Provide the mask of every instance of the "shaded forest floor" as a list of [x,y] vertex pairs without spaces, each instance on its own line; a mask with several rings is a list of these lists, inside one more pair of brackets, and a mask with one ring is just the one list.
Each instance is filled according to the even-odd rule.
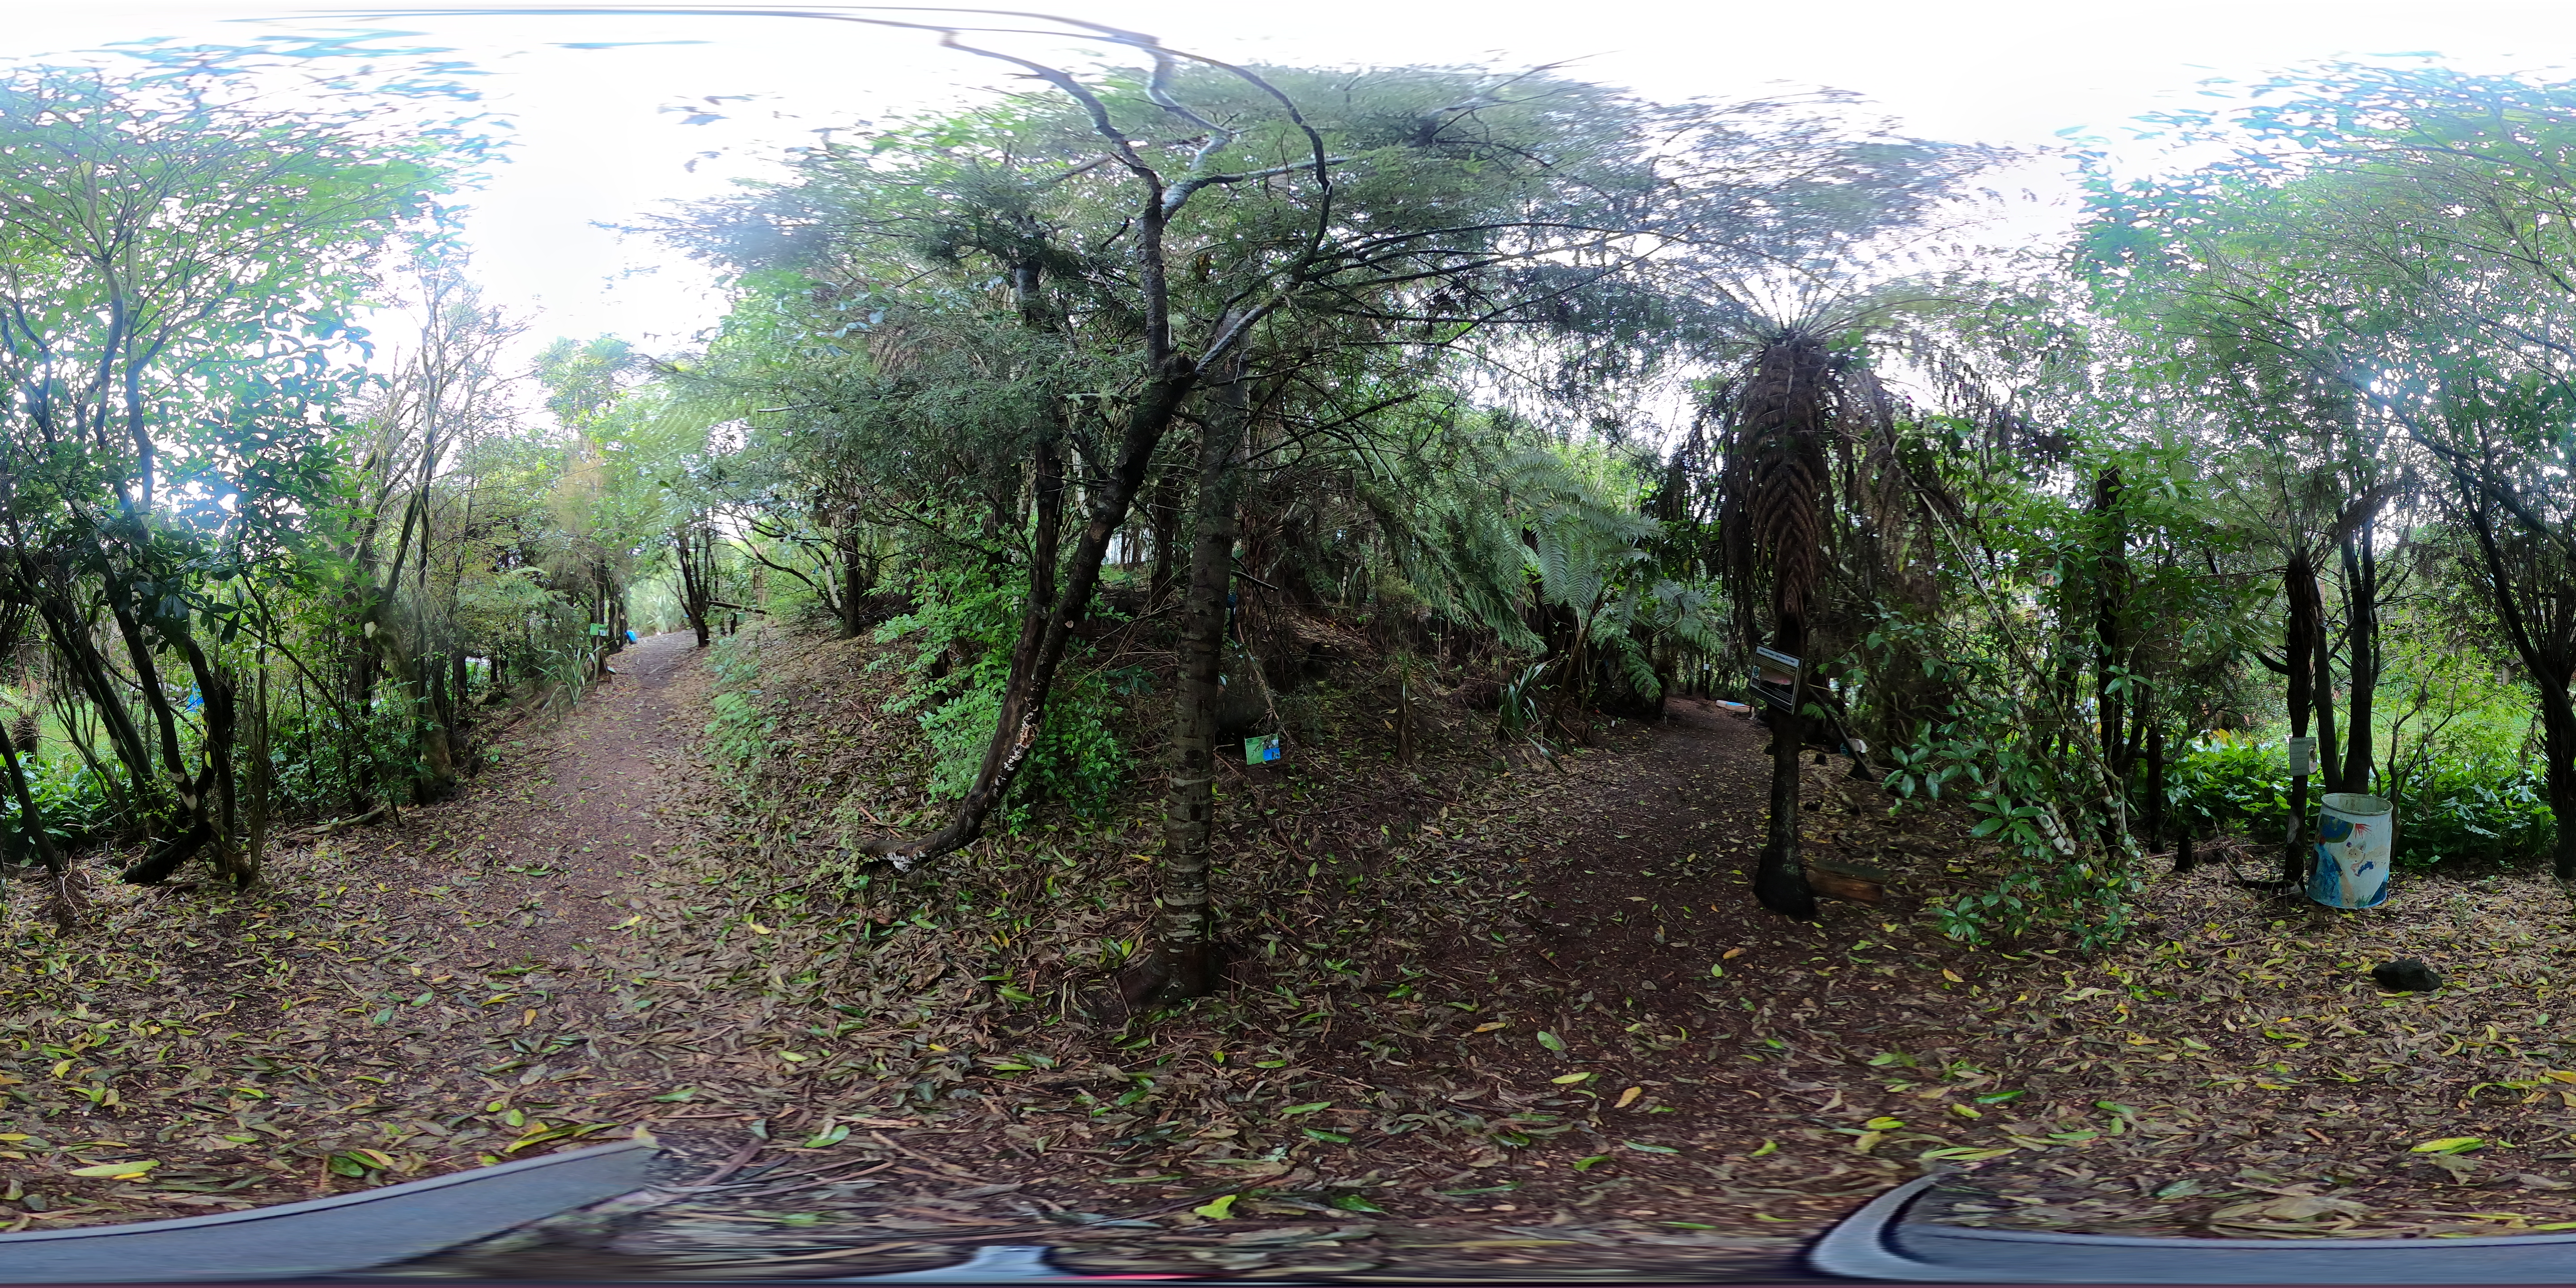
[[[1888,797],[1833,764],[1808,768],[1816,856],[1892,874],[1884,904],[1831,903],[1813,927],[1765,916],[1742,893],[1764,806],[1763,732],[1709,705],[1679,701],[1658,726],[1621,725],[1558,767],[1500,750],[1464,702],[1422,702],[1419,763],[1394,762],[1391,694],[1360,643],[1317,626],[1317,651],[1340,659],[1293,710],[1289,759],[1227,771],[1223,845],[1231,988],[1163,1015],[1101,1015],[1098,985],[1123,961],[1150,900],[1151,802],[1087,823],[1050,815],[902,881],[852,858],[856,838],[932,818],[918,733],[874,647],[772,630],[730,641],[712,669],[673,635],[621,655],[621,675],[548,733],[526,736],[455,801],[274,856],[271,883],[252,893],[101,886],[96,924],[66,942],[13,900],[0,1021],[2,1228],[54,1228],[290,1200],[648,1129],[668,1146],[675,1182],[738,1169],[623,1220],[465,1250],[418,1272],[786,1277],[934,1265],[979,1242],[1052,1242],[1088,1268],[1382,1280],[1666,1271],[1777,1279],[1804,1239],[1867,1197],[1928,1168],[1958,1169],[1951,1219],[2030,1228],[2253,1236],[2494,1234],[2576,1223],[2576,1060],[2550,1011],[2570,971],[2566,897],[2540,877],[2413,878],[2378,912],[2334,915],[2231,888],[2222,869],[2149,884],[2140,935],[2090,958],[2039,941],[1980,950],[1943,938],[1925,902],[1992,882],[1995,859],[1939,814],[1887,817]],[[2364,972],[2393,955],[2423,956],[2451,976],[2441,994],[2382,997]],[[697,732],[713,716],[728,734],[702,770]],[[1149,766],[1157,702],[1128,731]]]

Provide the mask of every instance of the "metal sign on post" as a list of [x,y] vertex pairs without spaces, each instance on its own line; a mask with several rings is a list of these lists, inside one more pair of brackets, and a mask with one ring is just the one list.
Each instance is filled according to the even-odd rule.
[[1785,712],[1790,709],[1802,664],[1800,658],[1765,647],[1756,647],[1750,669],[1751,689],[1764,704]]
[[2305,776],[2314,772],[2316,739],[2312,737],[2292,737],[2287,740],[2289,772],[2292,776]]

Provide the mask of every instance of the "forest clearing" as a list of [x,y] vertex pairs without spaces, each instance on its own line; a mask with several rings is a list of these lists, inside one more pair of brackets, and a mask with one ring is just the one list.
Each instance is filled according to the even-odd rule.
[[2576,88],[2415,62],[2302,68],[2236,107],[2163,122],[2201,151],[2143,179],[2084,155],[2085,216],[2063,245],[1985,247],[2008,150],[1914,138],[1839,92],[1657,103],[1551,69],[1235,67],[1108,26],[1057,24],[1132,63],[1079,69],[975,44],[1029,33],[931,28],[1029,79],[972,107],[821,134],[724,198],[638,214],[637,234],[720,273],[725,320],[689,350],[535,335],[483,293],[452,218],[497,143],[454,67],[407,50],[141,49],[0,81],[0,429],[0,1233],[248,1210],[642,1135],[663,1146],[661,1188],[408,1268],[421,1276],[817,1277],[942,1264],[976,1245],[1047,1243],[1067,1268],[1373,1281],[1636,1271],[1781,1277],[1820,1229],[1903,1180],[1948,1172],[1940,1219],[1974,1227],[2239,1238],[2436,1238],[2576,1229],[2576,1054],[2563,1038],[2576,796],[2576,399],[2568,398]]

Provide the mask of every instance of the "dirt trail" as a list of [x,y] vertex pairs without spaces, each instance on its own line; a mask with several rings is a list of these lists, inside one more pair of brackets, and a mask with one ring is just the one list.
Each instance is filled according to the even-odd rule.
[[696,653],[685,633],[652,636],[612,657],[612,673],[558,722],[488,748],[484,770],[453,799],[406,813],[399,826],[355,834],[349,841],[377,871],[393,870],[427,884],[428,901],[414,904],[410,917],[451,942],[456,960],[486,960],[577,971],[556,998],[573,1003],[605,982],[585,969],[589,954],[625,916],[643,875],[678,836],[667,815],[677,807],[697,728],[673,684],[694,669]]
[[[0,1086],[11,1094],[0,1174],[30,1181],[0,1201],[0,1229],[99,1224],[291,1201],[541,1152],[623,1127],[666,1085],[619,1062],[641,1017],[618,926],[651,901],[662,858],[682,837],[679,791],[693,782],[698,715],[687,694],[697,655],[686,635],[646,640],[614,657],[615,672],[561,718],[491,726],[488,763],[451,798],[376,826],[278,838],[261,885],[245,892],[197,879],[151,889],[99,881],[92,925],[67,938],[36,928],[24,906],[0,906],[8,944],[39,963],[0,982],[0,1053]],[[86,1179],[73,1171],[146,1149],[159,1166],[143,1181]],[[60,1067],[19,1056],[32,1042],[103,1055]],[[88,861],[110,869],[124,856],[100,853]]]
[[463,837],[459,854],[481,873],[484,910],[510,905],[489,940],[500,953],[557,959],[575,945],[596,943],[614,923],[633,880],[676,835],[663,818],[678,798],[671,786],[676,760],[690,758],[695,726],[673,700],[672,683],[695,663],[689,635],[674,632],[646,639],[612,658],[612,675],[533,747],[512,740],[495,751],[488,781],[452,804],[416,815],[416,822],[446,836]]

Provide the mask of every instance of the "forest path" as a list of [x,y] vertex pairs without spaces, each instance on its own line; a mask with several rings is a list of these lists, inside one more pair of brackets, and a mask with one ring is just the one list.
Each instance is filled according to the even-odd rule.
[[611,658],[611,674],[557,723],[487,749],[485,771],[453,799],[407,814],[401,827],[381,831],[382,857],[423,868],[422,877],[450,879],[449,910],[484,955],[563,966],[609,934],[642,874],[677,835],[664,817],[681,799],[674,784],[685,780],[684,761],[693,760],[694,725],[672,685],[694,667],[696,652],[685,632],[645,638]]
[[615,922],[630,886],[676,836],[663,817],[680,799],[673,785],[693,756],[695,725],[672,692],[673,682],[694,666],[696,654],[686,633],[670,633],[643,640],[612,657],[611,676],[539,741],[532,756],[513,742],[498,749],[496,790],[484,802],[462,801],[480,825],[475,839],[464,843],[462,857],[481,857],[487,891],[505,898],[526,886],[514,947],[528,956],[557,955],[577,943],[596,943]]
[[[1768,953],[1817,934],[1762,911],[1748,896],[1749,873],[1765,835],[1769,806],[1769,731],[1746,715],[1704,700],[1675,696],[1657,724],[1623,729],[1546,807],[1545,837],[1529,868],[1537,914],[1529,919],[1539,961],[1524,964],[1540,975],[1561,970],[1576,987],[1655,993],[1703,979],[1710,955],[1733,947],[1786,964],[1809,951]],[[1887,797],[1871,779],[1853,779],[1849,759],[1808,751],[1802,759],[1802,858],[1812,867],[1859,871],[1902,868],[1948,851],[1948,838],[1886,819]],[[1829,898],[1820,901],[1818,929],[1860,936],[1892,914],[1913,913],[1921,901],[1899,885],[1876,907]]]
[[23,1203],[0,1199],[0,1229],[147,1219],[285,1202],[499,1161],[629,1124],[668,1086],[660,1065],[630,1058],[643,1013],[624,924],[665,898],[667,855],[685,843],[697,770],[697,651],[677,633],[642,641],[612,658],[613,673],[559,717],[503,718],[486,727],[485,767],[448,799],[375,826],[277,838],[262,883],[247,892],[199,879],[154,888],[95,882],[92,923],[68,938],[40,931],[25,900],[0,906],[0,944],[48,958],[47,968],[0,982],[0,1015],[59,1044],[120,1042],[121,1063],[97,1070],[106,1087],[51,1078],[0,1048],[0,1084],[16,1093],[6,1122],[27,1134],[0,1169],[40,1147],[77,1165],[98,1162],[99,1142],[146,1142],[158,1166],[147,1183],[85,1178],[46,1165]]

